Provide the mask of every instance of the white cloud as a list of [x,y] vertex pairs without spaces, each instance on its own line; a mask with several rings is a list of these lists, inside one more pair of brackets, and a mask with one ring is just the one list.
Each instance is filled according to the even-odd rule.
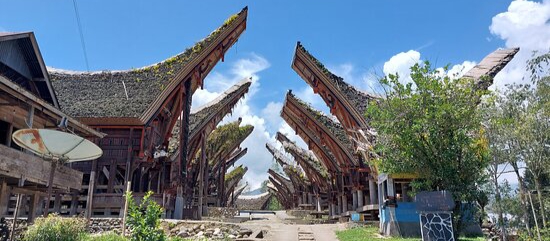
[[410,68],[415,64],[420,62],[420,53],[415,50],[410,50],[408,51],[399,53],[391,57],[388,61],[384,63],[383,68],[384,75],[394,74],[398,74],[401,82],[408,83],[412,82],[412,79],[410,77]]
[[531,1],[525,1],[515,0],[509,6],[507,12],[500,13],[493,17],[490,29],[491,33],[506,41],[506,46],[511,47],[524,47],[527,51],[538,50],[548,50],[550,47],[550,26],[549,22],[550,14],[550,1],[544,1],[540,3]]
[[[505,41],[506,48],[520,47],[520,51],[516,55],[512,61],[496,76],[493,88],[503,88],[505,84],[516,83],[524,83],[529,82],[529,74],[526,70],[526,61],[533,57],[533,52],[536,51],[540,53],[544,53],[550,50],[550,0],[545,0],[541,2],[518,0],[511,2],[506,12],[500,13],[492,18],[492,22],[489,28],[492,34]],[[512,172],[502,176],[501,180],[506,179],[511,183],[517,183],[517,177]]]
[[265,118],[267,127],[271,132],[277,129],[282,119],[280,116],[280,111],[282,110],[283,104],[284,103],[278,102],[269,102],[264,109],[262,109],[261,113],[264,118]]
[[505,84],[527,82],[528,78],[526,70],[526,61],[532,57],[533,51],[538,51],[544,53],[550,49],[550,1],[546,0],[542,2],[518,0],[511,2],[506,12],[500,13],[493,17],[492,22],[489,28],[492,34],[504,41],[507,48],[520,47],[520,51],[515,57],[495,79],[495,85],[499,88],[503,87]]
[[252,77],[252,84],[248,93],[234,108],[232,114],[228,115],[222,120],[221,124],[227,123],[241,117],[243,125],[249,124],[254,126],[254,130],[246,140],[240,146],[244,148],[248,148],[248,153],[235,164],[237,165],[243,164],[249,168],[243,180],[247,181],[252,189],[258,188],[263,180],[267,179],[267,170],[270,166],[272,158],[270,154],[265,148],[265,143],[269,142],[271,138],[266,126],[267,124],[266,120],[255,113],[251,107],[249,101],[259,90],[260,82],[259,84],[260,77],[258,73],[270,67],[269,62],[264,58],[256,54],[251,54],[249,57],[240,59],[232,63],[228,73],[213,72],[205,79],[205,89],[196,91],[193,97],[192,109],[197,108],[214,99],[233,85],[244,78]]
[[461,64],[457,64],[453,66],[447,71],[447,75],[452,78],[455,77],[460,77],[466,73],[476,65],[476,62],[469,61],[465,61]]

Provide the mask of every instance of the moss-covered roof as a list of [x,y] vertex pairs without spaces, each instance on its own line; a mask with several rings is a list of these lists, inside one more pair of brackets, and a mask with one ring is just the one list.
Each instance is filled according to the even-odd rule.
[[[289,179],[276,171],[272,169],[268,169],[268,174],[272,176],[274,180],[279,182],[282,186],[287,188],[289,191],[289,192],[293,193],[295,192],[295,188],[290,179]],[[286,176],[286,173],[285,174]]]
[[340,93],[347,98],[347,100],[351,103],[352,107],[357,109],[361,113],[366,113],[369,101],[378,98],[374,96],[363,92],[356,89],[351,85],[347,83],[340,77],[334,74],[327,69],[322,63],[306,50],[304,46],[299,42],[297,44],[297,48],[305,53],[316,65],[327,78],[332,81],[333,84]]
[[153,65],[137,69],[121,71],[80,72],[49,69],[51,80],[62,110],[69,115],[76,117],[130,117],[135,118],[140,117],[161,93],[169,83],[182,80],[174,78],[184,67],[202,53],[211,44],[219,41],[218,37],[224,30],[228,29],[239,15],[245,13],[245,9],[239,13],[232,16],[208,36],[180,54]]
[[247,172],[248,168],[243,166],[244,165],[241,165],[235,168],[231,171],[225,174],[225,181],[226,185],[228,185],[233,181],[242,179],[242,178],[246,172]]
[[251,134],[254,128],[252,125],[239,126],[240,121],[236,121],[217,127],[208,137],[206,146],[207,150],[207,157],[211,166],[215,163],[217,157],[222,157],[219,155],[228,154],[235,148]]
[[298,168],[293,166],[288,165],[284,167],[283,166],[283,170],[288,177],[289,177],[292,182],[303,186],[304,187],[305,187],[312,184],[311,183],[302,170]]
[[273,156],[277,163],[281,166],[289,165],[291,162],[281,151],[277,150],[274,146],[269,143],[266,143],[266,147],[268,150]]
[[317,110],[312,107],[307,103],[296,97],[293,93],[289,91],[288,94],[289,98],[293,99],[300,105],[320,123],[326,127],[330,132],[331,134],[335,136],[340,143],[344,146],[350,154],[353,153],[353,149],[352,144],[343,126],[339,122]]
[[328,178],[328,174],[327,170],[317,158],[302,148],[298,147],[294,142],[286,142],[286,141],[282,143],[285,150],[286,151],[290,153],[297,159],[299,158],[305,162],[324,178]]
[[[223,116],[227,115],[242,96],[238,96],[236,95],[247,93],[251,84],[251,79],[246,78],[231,87],[215,99],[197,109],[190,113],[189,122],[189,130],[190,134],[188,138],[192,139],[202,128],[197,128],[200,127],[212,118],[217,117],[221,120]],[[172,131],[172,135],[169,141],[169,153],[174,153],[179,145],[179,141],[180,121],[177,121]]]
[[[247,93],[252,82],[250,78],[246,78],[241,81],[237,83],[223,93],[215,99],[195,110],[191,112],[189,120],[189,124],[190,136],[194,136],[195,132],[201,131],[196,128],[205,121],[211,117],[218,115],[224,116],[228,114],[232,108],[241,98],[245,93]],[[221,111],[225,107],[229,107],[225,113]],[[242,94],[239,98],[235,98],[238,94]]]

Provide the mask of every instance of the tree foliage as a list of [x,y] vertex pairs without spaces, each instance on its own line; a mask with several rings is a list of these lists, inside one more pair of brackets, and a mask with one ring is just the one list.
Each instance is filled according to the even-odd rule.
[[[537,237],[539,232],[539,226],[545,227],[548,214],[547,206],[548,200],[548,192],[544,190],[549,188],[546,178],[549,174],[550,160],[550,72],[549,65],[550,53],[535,57],[527,62],[527,70],[530,75],[531,84],[511,84],[502,89],[497,91],[483,102],[483,121],[487,130],[492,164],[488,171],[492,175],[494,190],[506,189],[506,183],[498,184],[498,172],[506,171],[505,167],[510,167],[518,179],[519,185],[519,198],[515,197],[515,204],[521,209],[517,209],[508,201],[513,199],[505,192],[499,198],[499,192],[495,192],[495,199],[493,204],[500,216],[499,224],[503,223],[501,211],[510,217],[520,216],[510,220],[505,226],[517,228],[526,227],[526,236],[532,235],[529,229],[535,227]],[[520,170],[525,166],[525,171]],[[541,235],[544,230],[540,230]]]
[[477,89],[473,80],[451,78],[440,71],[433,69],[428,61],[411,67],[411,74],[412,82],[405,84],[401,83],[398,75],[389,75],[380,81],[386,92],[386,97],[375,104],[371,104],[367,111],[367,117],[378,134],[376,149],[381,155],[377,162],[377,166],[382,172],[391,173],[417,173],[422,177],[412,182],[414,191],[448,190],[453,193],[455,200],[464,201],[474,201],[478,193],[478,187],[484,180],[484,169],[487,164],[487,142],[483,134],[477,111],[477,106],[481,97],[486,91]]
[[126,192],[126,197],[128,200],[128,209],[127,224],[131,231],[131,241],[158,241],[167,240],[163,231],[160,227],[160,220],[163,210],[161,206],[153,200],[151,198],[153,192],[149,191],[144,196],[139,205],[136,204],[131,192]]

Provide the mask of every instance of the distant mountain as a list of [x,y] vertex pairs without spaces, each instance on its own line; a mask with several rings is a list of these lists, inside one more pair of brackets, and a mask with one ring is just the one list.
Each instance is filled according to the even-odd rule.
[[256,189],[255,189],[248,192],[244,192],[240,195],[258,195],[263,193],[266,191],[263,191],[261,187]]

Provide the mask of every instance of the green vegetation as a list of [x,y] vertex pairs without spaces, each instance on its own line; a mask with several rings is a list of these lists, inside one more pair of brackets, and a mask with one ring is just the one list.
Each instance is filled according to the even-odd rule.
[[162,207],[153,200],[151,198],[152,192],[150,191],[146,193],[139,205],[136,204],[131,192],[126,193],[126,197],[128,200],[128,205],[127,224],[131,231],[131,241],[158,241],[167,240],[162,229],[160,229],[160,218],[163,211]]
[[[496,223],[502,233],[510,234],[515,230],[521,230],[521,240],[532,240],[539,237],[543,238],[550,228],[547,222],[550,212],[548,208],[550,204],[550,174],[549,170],[550,160],[550,115],[550,52],[533,58],[528,63],[527,71],[531,74],[531,84],[516,84],[508,85],[503,89],[497,91],[483,103],[482,107],[484,125],[487,130],[487,136],[490,144],[491,162],[488,172],[492,182],[486,189],[492,201],[488,207],[493,212],[497,214]],[[507,182],[500,183],[496,180],[504,173],[503,165],[509,166],[518,179],[519,185],[518,190],[513,190]],[[526,170],[521,170],[524,165]]]
[[237,167],[230,172],[226,174],[225,175],[225,182],[227,183],[235,178],[239,177],[243,178],[241,177],[246,173],[247,169],[247,167],[245,167],[242,165],[241,165]]
[[74,241],[81,240],[86,231],[86,220],[81,218],[64,218],[54,214],[50,214],[47,218],[40,217],[36,219],[33,225],[29,226],[23,235],[25,241]]
[[81,240],[86,241],[128,241],[128,239],[126,237],[122,237],[124,236],[111,232],[107,232],[109,233],[104,233],[100,235],[88,235],[84,238]]
[[270,210],[276,211],[279,210],[283,210],[284,208],[280,202],[278,200],[275,195],[272,194],[272,195],[269,200],[268,203],[267,209]]
[[369,105],[367,116],[379,134],[375,148],[376,152],[382,155],[375,161],[380,171],[387,173],[417,173],[422,176],[412,182],[413,192],[425,191],[446,190],[451,192],[457,204],[453,214],[455,233],[461,229],[461,217],[460,202],[475,202],[480,195],[479,185],[485,182],[485,169],[488,163],[488,144],[481,125],[477,107],[481,97],[487,91],[478,89],[473,79],[454,79],[432,68],[428,61],[411,67],[411,74],[412,82],[403,84],[398,75],[389,75],[380,81],[387,94],[386,98],[380,100],[378,104]]
[[[369,226],[363,227],[354,228],[342,231],[337,231],[336,233],[338,240],[343,241],[377,241],[375,240],[384,241],[417,241],[421,239],[417,238],[410,238],[388,237],[384,237],[378,234],[378,228],[374,226]],[[458,241],[484,241],[485,239],[481,237],[477,238],[459,238]]]
[[[242,141],[252,132],[254,127],[251,125],[247,125],[240,127],[240,120],[217,127],[208,137],[207,144],[207,158],[212,166],[214,161],[218,161],[219,157],[223,154],[228,154],[223,152],[232,151],[228,149],[238,141]],[[196,154],[200,156],[200,151]]]

